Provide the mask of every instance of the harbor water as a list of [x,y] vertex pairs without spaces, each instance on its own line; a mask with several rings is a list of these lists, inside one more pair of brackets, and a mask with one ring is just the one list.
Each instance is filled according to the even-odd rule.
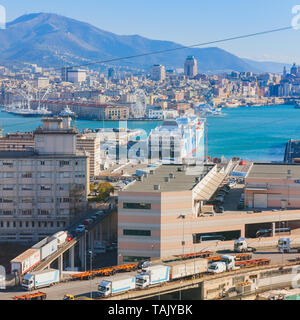
[[[224,109],[225,117],[212,117],[208,118],[208,155],[212,157],[221,157],[222,155],[229,158],[235,156],[239,156],[246,160],[267,161],[282,161],[285,149],[285,145],[289,139],[300,139],[300,109],[295,109],[294,106],[283,106],[242,107],[229,109]],[[41,124],[41,118],[32,118],[17,116],[0,111],[0,125],[5,133],[20,131],[25,132],[31,131]],[[75,120],[75,126],[81,131],[86,128],[94,129],[101,128],[113,128],[124,127],[125,122],[111,121],[98,121],[78,120]],[[130,129],[143,129],[147,134],[157,126],[161,125],[162,121],[128,121],[126,126]]]

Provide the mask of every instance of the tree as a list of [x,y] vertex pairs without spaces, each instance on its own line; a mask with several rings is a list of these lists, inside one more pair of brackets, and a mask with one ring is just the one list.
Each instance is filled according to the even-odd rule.
[[99,198],[101,198],[101,200],[105,200],[106,198],[110,196],[110,194],[114,191],[114,187],[109,183],[108,182],[104,182],[99,184],[97,190],[99,194]]

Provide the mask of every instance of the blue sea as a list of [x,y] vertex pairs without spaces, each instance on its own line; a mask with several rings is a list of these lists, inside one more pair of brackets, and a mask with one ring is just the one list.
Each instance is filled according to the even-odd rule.
[[[219,157],[223,156],[228,157],[239,156],[246,160],[267,161],[282,161],[286,144],[289,139],[300,139],[300,109],[296,109],[292,106],[281,105],[281,106],[242,107],[231,109],[224,109],[225,117],[214,117],[208,118],[208,155],[212,157]],[[41,118],[26,118],[5,113],[0,110],[0,125],[5,133],[18,131],[23,132],[31,131],[41,124]],[[111,121],[98,121],[76,120],[74,125],[81,131],[85,128],[106,128],[123,127],[125,122]],[[127,121],[127,127],[131,129],[142,129],[149,133],[152,129],[161,124],[161,121]]]

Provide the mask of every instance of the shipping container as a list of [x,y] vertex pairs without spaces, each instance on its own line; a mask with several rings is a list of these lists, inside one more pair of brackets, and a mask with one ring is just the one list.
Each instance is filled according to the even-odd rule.
[[174,280],[191,276],[195,274],[201,274],[207,272],[208,268],[208,261],[205,259],[200,258],[200,259],[189,260],[181,261],[177,261],[169,263],[168,262],[168,266],[170,266],[170,280]]
[[68,234],[66,231],[62,231],[58,232],[52,236],[52,238],[56,238],[58,242],[58,246],[59,246],[63,245],[66,241]]
[[17,271],[19,275],[23,275],[37,265],[40,261],[40,250],[31,248],[26,251],[17,257],[10,261],[11,269],[11,274],[15,271]]
[[40,259],[43,260],[45,259],[53,253],[57,251],[58,246],[58,242],[57,238],[51,238],[47,237],[32,247],[34,249],[39,249],[40,251]]
[[130,290],[135,289],[136,282],[135,280],[135,276],[123,276],[119,275],[114,278],[105,280],[102,280],[98,287],[99,294],[104,297],[117,294],[123,293]]

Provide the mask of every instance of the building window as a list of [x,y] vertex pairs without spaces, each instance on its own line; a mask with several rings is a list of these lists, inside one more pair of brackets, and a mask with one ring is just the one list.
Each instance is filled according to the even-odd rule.
[[61,167],[65,166],[69,166],[70,164],[70,162],[68,161],[59,161],[59,166]]
[[25,216],[31,216],[32,214],[32,210],[22,210],[22,215]]
[[41,185],[40,190],[45,191],[50,191],[51,190],[51,186],[47,185]]
[[14,186],[10,185],[6,185],[4,186],[3,187],[3,191],[13,191],[14,190]]
[[151,236],[151,231],[149,230],[123,230],[123,235],[126,236]]
[[151,204],[147,203],[124,203],[123,206],[124,209],[139,209],[150,210],[151,208]]
[[21,178],[32,178],[32,173],[30,172],[26,172],[28,173],[23,173],[21,174]]
[[23,185],[22,187],[22,191],[32,191],[33,190],[33,186],[31,185]]
[[123,258],[123,262],[133,262],[146,261],[150,260],[150,257],[145,257],[129,256],[124,256]]
[[9,162],[3,162],[3,166],[13,167],[13,163]]

